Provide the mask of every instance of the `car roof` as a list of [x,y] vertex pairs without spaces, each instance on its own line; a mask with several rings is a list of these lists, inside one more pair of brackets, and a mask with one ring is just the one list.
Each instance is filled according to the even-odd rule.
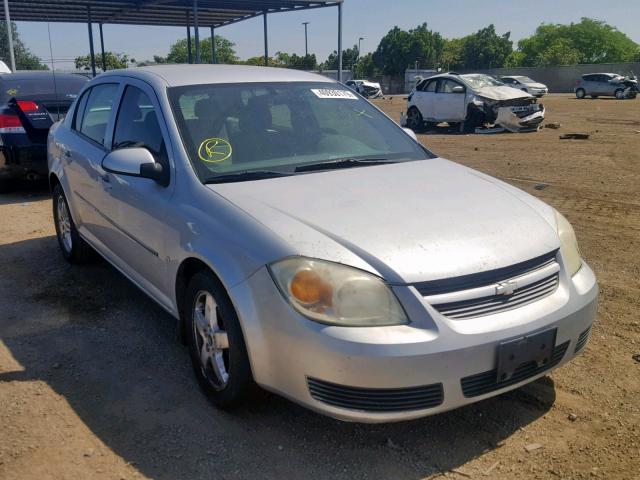
[[132,77],[154,82],[160,79],[170,87],[177,86],[221,83],[280,82],[316,82],[337,83],[336,81],[324,76],[298,70],[282,68],[239,65],[183,64],[174,64],[172,65],[158,65],[106,71],[98,77],[103,78],[116,75]]

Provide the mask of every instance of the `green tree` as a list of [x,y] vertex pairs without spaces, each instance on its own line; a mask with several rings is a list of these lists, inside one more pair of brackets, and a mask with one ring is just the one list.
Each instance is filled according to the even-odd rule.
[[463,38],[462,65],[467,69],[499,68],[504,66],[506,60],[513,50],[513,43],[510,39],[510,33],[508,32],[502,35],[498,35],[495,30],[495,26],[492,24],[475,33]]
[[450,71],[460,69],[464,67],[463,61],[464,47],[465,43],[463,38],[457,38],[453,39],[449,39],[445,40],[444,48],[440,57],[439,66],[446,70]]
[[[15,23],[11,21],[11,28],[13,41],[15,61],[17,70],[45,70],[49,67],[42,63],[40,59],[36,56],[25,46],[20,37]],[[10,53],[9,49],[6,22],[2,21],[0,24],[0,59],[4,61],[10,67]]]
[[365,78],[363,79],[371,78],[377,76],[378,72],[376,66],[374,62],[372,53],[369,53],[360,57],[357,62],[354,71],[354,76],[358,78]]
[[278,64],[277,66],[301,70],[313,70],[317,68],[317,60],[315,54],[308,54],[304,56],[300,56],[296,54],[290,54],[283,52],[277,52],[275,59]]
[[[166,57],[154,56],[156,63],[188,63],[187,40],[185,37],[171,45],[169,53]],[[217,63],[228,64],[232,64],[238,61],[234,47],[234,43],[219,35],[216,35],[216,59]],[[211,38],[209,37],[200,41],[200,54],[201,62],[208,63],[211,61]],[[193,59],[195,62],[195,46],[192,41],[192,51]]]
[[[135,59],[130,59],[127,54],[111,52],[110,50],[105,53],[105,61],[107,70],[126,68],[131,63],[135,63]],[[76,57],[74,62],[77,69],[87,70],[91,70],[91,62],[90,55]],[[95,54],[96,67],[101,70],[102,68],[102,59],[101,54]]]
[[[342,64],[343,70],[353,69],[356,64],[359,55],[357,45],[355,45],[351,48],[343,50],[342,60]],[[324,63],[320,65],[320,68],[324,70],[338,70],[338,54],[335,49],[328,57]]]
[[426,22],[416,28],[408,31],[403,30],[396,26],[383,37],[373,55],[373,60],[377,68],[385,74],[391,75],[402,74],[407,67],[412,66],[417,62],[420,67],[435,67],[442,55],[445,45],[445,41],[439,33],[428,30]]
[[535,34],[520,41],[518,46],[523,55],[522,66],[538,66],[586,63],[610,63],[634,61],[640,53],[640,46],[624,34],[605,22],[582,17],[580,22],[567,25],[553,24],[542,24],[536,30]]

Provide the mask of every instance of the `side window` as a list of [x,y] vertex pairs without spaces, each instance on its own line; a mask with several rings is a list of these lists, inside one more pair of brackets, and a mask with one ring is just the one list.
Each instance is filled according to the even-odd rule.
[[437,83],[438,85],[438,81],[437,79],[429,82],[426,86],[425,91],[429,92],[433,92],[432,93],[436,91]]
[[88,97],[80,125],[79,131],[84,135],[98,143],[104,146],[104,139],[110,115],[118,88],[118,84],[101,84],[92,88]]
[[438,91],[440,93],[453,93],[453,88],[457,86],[461,86],[458,83],[451,80],[442,80],[440,84]]
[[151,100],[143,91],[133,86],[127,86],[121,102],[116,121],[113,142],[113,149],[132,147],[145,147],[153,154],[157,161],[162,161],[166,153],[162,134],[155,109]]
[[515,83],[513,79],[507,78],[502,78],[501,81],[506,84],[509,85],[513,85]]
[[82,96],[79,100],[76,107],[74,114],[73,124],[72,129],[79,131],[79,127],[81,126],[84,113],[86,106],[87,100],[92,89],[88,89],[88,90],[84,92]]

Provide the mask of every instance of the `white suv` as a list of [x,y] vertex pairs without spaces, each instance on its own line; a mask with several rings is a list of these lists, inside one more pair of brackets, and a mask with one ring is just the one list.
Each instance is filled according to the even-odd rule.
[[512,132],[535,131],[544,119],[544,108],[535,97],[525,92],[509,87],[492,77],[484,74],[462,74],[448,73],[434,76],[419,82],[408,97],[408,110],[403,122],[407,127],[417,131],[426,125],[446,122],[453,126],[459,125],[463,132],[474,132],[476,128],[490,124],[498,125]]

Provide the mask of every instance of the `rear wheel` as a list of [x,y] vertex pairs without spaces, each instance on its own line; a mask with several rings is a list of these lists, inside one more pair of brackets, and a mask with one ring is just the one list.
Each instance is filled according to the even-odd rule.
[[624,90],[622,89],[617,89],[615,92],[615,98],[620,100],[623,99],[624,99]]
[[418,131],[422,129],[424,125],[424,121],[421,113],[417,107],[413,106],[408,109],[407,114],[407,127],[415,131]]
[[246,398],[247,394],[254,385],[243,335],[235,310],[219,281],[209,272],[203,271],[195,274],[187,287],[184,315],[183,319],[186,323],[187,337],[194,372],[202,390],[215,405],[221,408],[233,407]]
[[61,251],[63,256],[68,262],[76,264],[86,263],[93,259],[95,254],[93,250],[79,234],[77,230],[69,209],[68,204],[61,185],[57,184],[54,188],[52,193],[53,197],[53,213],[57,239]]
[[583,99],[586,95],[586,93],[584,89],[582,88],[580,88],[575,91],[575,94],[578,99]]

